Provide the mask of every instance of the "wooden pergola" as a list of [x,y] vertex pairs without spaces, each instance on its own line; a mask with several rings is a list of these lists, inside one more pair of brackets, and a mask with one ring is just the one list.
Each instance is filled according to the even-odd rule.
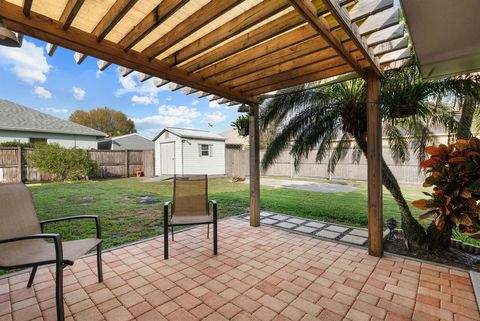
[[141,82],[151,79],[158,86],[168,85],[171,90],[179,90],[225,104],[249,106],[250,132],[250,224],[255,227],[260,225],[259,112],[258,100],[261,95],[308,83],[350,73],[366,80],[368,85],[368,182],[369,254],[377,256],[383,255],[382,177],[381,172],[381,122],[378,103],[380,83],[385,68],[390,68],[409,57],[408,35],[404,34],[404,25],[399,22],[399,9],[394,7],[394,0],[147,0],[0,0],[0,17],[11,30],[46,41],[49,55],[53,55],[58,45],[75,51],[75,60],[80,65],[88,56],[97,57],[100,71],[114,64],[118,64],[122,77],[136,71]]

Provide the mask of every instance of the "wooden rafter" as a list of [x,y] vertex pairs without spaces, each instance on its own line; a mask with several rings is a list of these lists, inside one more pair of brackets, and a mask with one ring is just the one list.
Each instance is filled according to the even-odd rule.
[[130,49],[143,39],[152,31],[186,4],[190,1],[188,0],[164,0],[155,8],[137,25],[118,43],[124,48],[125,52]]
[[82,6],[85,0],[68,0],[68,1],[63,11],[59,21],[63,23],[63,28],[64,30],[68,30],[73,22],[74,19],[78,13]]
[[0,17],[4,18],[7,25],[11,29],[22,33],[31,35],[42,40],[60,45],[69,49],[87,54],[98,58],[104,60],[157,77],[208,92],[234,100],[246,103],[251,103],[256,101],[253,97],[219,86],[213,82],[204,79],[197,75],[187,73],[186,71],[176,67],[171,67],[167,64],[158,60],[150,61],[147,56],[141,53],[136,53],[124,52],[123,47],[107,40],[98,43],[96,37],[90,33],[74,28],[65,31],[61,23],[53,20],[32,11],[30,19],[23,15],[22,7],[4,1],[0,1]]
[[327,41],[332,48],[334,48],[338,55],[344,59],[361,77],[365,77],[365,71],[361,68],[359,64],[350,54],[343,46],[341,42],[332,32],[329,25],[325,19],[325,18],[321,16],[317,16],[317,10],[309,0],[289,0],[292,5],[296,10],[309,24],[313,28]]
[[234,7],[245,0],[212,0],[212,1],[195,12],[195,17],[191,19],[187,19],[183,21],[162,37],[156,41],[142,52],[151,59],[153,59],[161,53],[189,36]]
[[156,87],[161,87],[169,83],[169,81],[168,80],[164,80],[159,78],[155,78],[154,77],[153,82]]
[[171,64],[179,64],[200,53],[232,37],[253,26],[259,22],[269,18],[274,15],[289,7],[287,0],[266,0],[253,7],[211,32],[199,39],[195,41],[166,58],[163,60]]
[[29,17],[30,15],[32,5],[33,1],[34,0],[24,0],[23,8],[23,12],[25,16]]
[[372,70],[376,72],[378,76],[383,77],[383,71],[378,60],[375,56],[372,50],[368,46],[366,40],[362,37],[356,24],[352,23],[352,22],[344,9],[339,6],[337,0],[323,0],[325,5],[336,20],[345,32],[355,44],[362,53],[364,57],[369,63],[372,69]]
[[97,25],[93,31],[93,33],[99,41],[103,40],[108,34],[117,24],[128,12],[135,4],[139,0],[117,0],[103,17]]

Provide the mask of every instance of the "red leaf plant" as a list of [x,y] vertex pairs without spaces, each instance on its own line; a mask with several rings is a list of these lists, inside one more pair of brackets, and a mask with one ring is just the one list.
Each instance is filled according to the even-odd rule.
[[457,227],[460,233],[464,233],[475,239],[480,239],[480,196],[480,139],[473,137],[468,140],[459,139],[456,143],[448,145],[430,146],[425,150],[431,157],[420,163],[420,167],[425,169],[427,175],[423,187],[433,187],[433,193],[423,193],[431,198],[412,201],[413,206],[422,210],[427,210],[418,218],[423,219],[433,217],[437,229],[442,230],[445,226],[447,220],[451,220],[452,226]]

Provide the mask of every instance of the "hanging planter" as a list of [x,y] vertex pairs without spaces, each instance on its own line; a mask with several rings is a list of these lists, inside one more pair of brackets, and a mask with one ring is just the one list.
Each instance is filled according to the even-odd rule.
[[239,136],[245,137],[249,135],[249,119],[248,115],[242,115],[244,116],[240,116],[233,122],[231,124],[234,129],[237,129]]
[[409,117],[413,115],[417,114],[417,110],[415,105],[408,105],[405,104],[401,105],[395,105],[397,106],[393,107],[392,114],[391,116],[394,118],[404,118]]

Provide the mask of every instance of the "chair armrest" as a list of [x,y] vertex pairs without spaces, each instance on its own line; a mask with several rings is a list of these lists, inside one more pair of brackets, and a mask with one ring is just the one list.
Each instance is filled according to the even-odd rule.
[[[173,203],[170,201],[166,201],[164,204],[164,226],[168,226],[168,217],[169,205],[170,207]],[[171,214],[173,214],[172,211],[171,212],[170,210]]]
[[214,200],[210,200],[208,201],[209,205],[212,204],[213,210],[213,217],[216,222],[217,216],[217,202]]
[[59,263],[63,262],[63,254],[62,239],[60,234],[48,233],[44,233],[40,234],[36,234],[23,236],[0,240],[0,244],[9,243],[26,240],[37,239],[53,239],[54,243],[56,258],[57,263]]
[[45,224],[53,223],[57,222],[75,220],[84,220],[86,219],[95,220],[96,230],[96,235],[98,239],[101,239],[101,229],[100,220],[98,216],[96,215],[80,215],[78,216],[72,216],[60,218],[45,220],[40,222],[42,232],[43,234],[43,229]]

